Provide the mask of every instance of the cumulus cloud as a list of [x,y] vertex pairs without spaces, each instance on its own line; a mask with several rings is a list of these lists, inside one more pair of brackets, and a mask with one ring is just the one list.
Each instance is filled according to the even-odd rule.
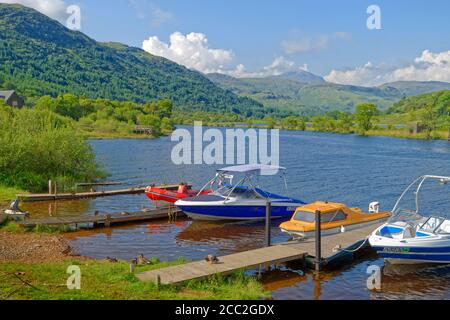
[[306,35],[301,32],[295,32],[293,39],[287,40],[282,41],[282,48],[286,54],[291,54],[302,53],[310,51],[321,50],[327,48],[332,41],[341,40],[349,41],[351,38],[351,34],[344,32],[337,32],[330,34],[314,36]]
[[206,35],[201,33],[191,33],[184,35],[179,32],[175,32],[170,37],[170,43],[165,43],[155,36],[151,37],[143,42],[143,49],[151,54],[164,57],[176,62],[189,68],[197,70],[206,73],[220,72],[225,69],[229,63],[233,60],[234,54],[231,50],[217,49],[210,48]]
[[308,71],[308,65],[298,66],[295,62],[288,60],[284,56],[279,56],[274,59],[272,63],[264,67],[258,71],[247,71],[244,65],[240,64],[233,70],[223,70],[220,72],[229,75],[240,78],[258,78],[281,75],[288,72],[297,71]]
[[165,43],[155,36],[153,36],[143,42],[143,49],[151,54],[164,57],[192,69],[205,73],[220,73],[240,78],[247,77],[263,77],[280,75],[289,71],[308,70],[307,65],[301,66],[297,66],[295,62],[288,60],[282,56],[276,57],[273,62],[257,71],[248,71],[244,64],[234,64],[235,55],[232,50],[216,48],[211,48],[206,35],[202,33],[192,33],[185,35],[179,32],[175,32],[170,37],[169,43]]
[[363,66],[341,71],[337,70],[333,70],[325,78],[327,81],[336,83],[371,86],[379,85],[390,82],[399,81],[439,81],[450,82],[450,51],[446,51],[438,53],[434,53],[428,50],[424,50],[421,55],[408,64],[403,66],[398,67],[390,66],[385,64],[375,65],[369,62]]
[[21,4],[25,6],[30,7],[48,16],[61,22],[65,21],[67,17],[66,11],[68,6],[63,0],[0,0],[0,3],[15,4]]

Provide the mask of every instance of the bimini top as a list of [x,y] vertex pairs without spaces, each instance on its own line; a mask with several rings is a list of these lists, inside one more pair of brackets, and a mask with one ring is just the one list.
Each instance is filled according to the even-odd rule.
[[249,173],[262,172],[260,173],[267,172],[274,172],[286,170],[286,168],[277,166],[258,164],[254,164],[252,165],[248,165],[234,166],[225,168],[218,170],[218,172],[225,173]]

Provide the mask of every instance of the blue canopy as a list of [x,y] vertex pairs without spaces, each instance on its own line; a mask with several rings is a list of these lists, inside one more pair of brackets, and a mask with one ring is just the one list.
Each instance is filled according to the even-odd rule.
[[228,167],[218,170],[218,172],[229,173],[240,173],[269,172],[276,172],[284,170],[286,170],[286,168],[278,166],[267,165],[259,164],[251,164],[249,165],[244,165]]

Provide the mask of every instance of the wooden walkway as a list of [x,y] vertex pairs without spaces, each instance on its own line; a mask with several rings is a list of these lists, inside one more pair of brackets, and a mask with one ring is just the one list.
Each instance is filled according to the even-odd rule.
[[156,209],[133,213],[109,214],[98,214],[89,216],[69,217],[51,217],[40,219],[28,219],[21,222],[19,224],[24,227],[48,226],[75,225],[75,226],[93,224],[94,227],[109,227],[113,225],[131,223],[135,223],[169,218],[175,215],[178,216],[184,215],[177,207],[164,207],[162,208]]
[[[60,200],[77,200],[82,199],[102,197],[124,195],[137,194],[141,194],[145,193],[146,187],[137,187],[135,188],[124,189],[118,190],[112,190],[89,192],[75,193],[41,194],[18,194],[17,197],[20,201],[25,202],[57,201]],[[179,185],[162,185],[157,188],[172,190],[178,189]]]
[[[194,262],[183,265],[165,268],[137,274],[138,278],[143,281],[151,281],[163,284],[177,284],[192,280],[200,280],[216,274],[228,275],[240,270],[253,269],[298,260],[304,260],[305,263],[311,263],[314,258],[315,248],[315,239],[310,239],[305,241],[284,243],[270,247],[219,257],[219,263],[212,265],[205,261]],[[367,227],[335,235],[327,236],[322,238],[322,255],[324,258],[324,264],[329,264],[344,256],[348,256],[349,252],[341,251],[338,252],[334,250],[338,246],[344,249],[351,250],[356,249],[361,246],[369,234],[382,224]]]

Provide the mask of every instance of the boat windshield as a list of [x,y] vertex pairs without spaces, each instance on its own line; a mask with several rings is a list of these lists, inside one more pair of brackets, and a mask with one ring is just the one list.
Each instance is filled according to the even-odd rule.
[[226,198],[233,197],[243,199],[258,199],[267,198],[271,195],[259,189],[259,185],[258,173],[269,170],[270,171],[277,170],[275,171],[280,171],[280,175],[284,180],[287,190],[287,186],[284,168],[280,167],[257,165],[251,166],[241,166],[225,168],[217,172],[216,176],[203,187],[198,194],[201,194],[205,189],[214,190],[215,194]]
[[254,190],[244,186],[238,187],[228,186],[224,186],[215,191],[215,195],[216,194],[226,197],[234,197],[242,199],[256,199],[261,197]]
[[[403,222],[410,223],[421,226],[425,221],[429,221],[423,215],[421,211],[420,200],[420,191],[422,190],[424,183],[428,180],[433,180],[437,181],[443,185],[450,183],[450,177],[432,176],[422,176],[414,181],[403,193],[398,200],[392,212],[393,213],[392,217],[389,221],[390,223]],[[406,209],[406,202],[411,202],[412,198],[414,198],[415,205],[413,207],[410,203]],[[415,207],[415,210],[410,208]]]
[[[345,220],[347,216],[342,210],[337,210],[339,211],[326,213],[321,214],[321,222],[324,223],[332,222],[337,221],[341,221]],[[300,211],[297,211],[294,217],[295,222],[296,221],[307,222],[315,222],[315,213],[304,211],[298,210]]]

